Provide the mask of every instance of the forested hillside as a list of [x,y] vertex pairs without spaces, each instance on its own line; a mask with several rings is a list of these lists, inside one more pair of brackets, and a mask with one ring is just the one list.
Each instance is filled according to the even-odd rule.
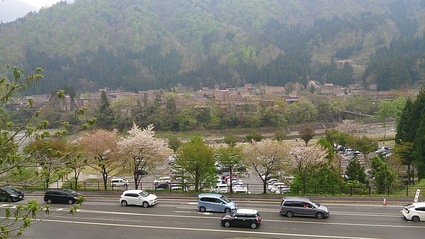
[[344,86],[354,83],[361,83],[367,87],[371,84],[378,84],[378,90],[399,89],[403,87],[415,87],[423,83],[424,74],[425,32],[425,0],[290,0],[286,1],[276,0],[163,0],[159,1],[137,0],[77,0],[72,4],[62,2],[12,23],[0,24],[0,64],[18,65],[29,71],[37,67],[43,67],[45,79],[36,87],[28,90],[27,94],[49,93],[64,86],[77,92],[93,91],[105,87],[130,91],[154,89],[171,89],[178,84],[195,89],[202,87],[233,87],[248,83],[285,86],[289,82],[300,82],[305,85],[308,80],[315,80],[324,83],[332,83]]

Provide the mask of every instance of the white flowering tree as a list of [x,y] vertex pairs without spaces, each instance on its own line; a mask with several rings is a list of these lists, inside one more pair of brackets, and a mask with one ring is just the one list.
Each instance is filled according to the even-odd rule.
[[328,154],[326,149],[319,145],[308,146],[303,146],[299,145],[301,146],[296,146],[291,149],[290,154],[291,154],[293,163],[292,164],[296,169],[299,176],[300,176],[301,182],[305,190],[307,178],[310,173],[318,166],[327,162],[327,154]]
[[288,146],[282,141],[277,141],[270,139],[266,139],[259,142],[252,141],[251,143],[244,146],[242,150],[244,157],[244,164],[255,172],[263,182],[263,193],[267,193],[267,181],[271,176],[280,172],[285,171],[290,167],[290,160]]
[[167,142],[164,140],[159,138],[155,138],[155,133],[153,130],[154,126],[150,125],[142,130],[140,127],[133,123],[133,127],[128,131],[128,135],[120,138],[119,143],[120,152],[123,162],[123,166],[127,169],[132,171],[133,173],[135,185],[135,189],[138,189],[142,177],[150,173],[155,169],[164,165],[164,163],[167,154],[170,149],[167,148]]

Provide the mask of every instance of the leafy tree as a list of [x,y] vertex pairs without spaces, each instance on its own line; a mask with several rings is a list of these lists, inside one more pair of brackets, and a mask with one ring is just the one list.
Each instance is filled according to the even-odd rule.
[[[240,148],[228,146],[226,147],[221,147],[217,149],[216,148],[215,154],[216,162],[220,164],[229,168],[229,172],[230,178],[232,178],[236,169],[241,168],[242,158],[242,152]],[[230,191],[232,194],[233,190],[232,180],[230,180]]]
[[295,167],[296,171],[300,178],[302,186],[305,192],[306,188],[306,184],[309,176],[311,176],[313,171],[318,165],[326,163],[328,161],[326,160],[327,152],[322,147],[317,145],[306,147],[308,146],[297,146],[292,148],[290,152],[292,159],[292,165]]
[[328,142],[330,142],[335,145],[339,145],[346,146],[349,136],[349,134],[335,129],[326,129],[325,132],[325,137]]
[[215,175],[215,166],[214,151],[211,147],[206,144],[200,136],[193,136],[188,142],[178,149],[177,155],[175,164],[179,166],[184,174],[185,175],[189,174],[191,180],[193,180],[195,187],[195,191],[199,191],[202,187],[202,183],[207,183],[213,179]]
[[274,136],[275,140],[280,141],[284,140],[286,136],[286,131],[280,129],[276,131]]
[[262,181],[263,185],[263,194],[267,193],[267,182],[272,176],[280,173],[281,172],[289,173],[289,150],[287,145],[282,141],[277,141],[269,139],[266,139],[259,142],[254,141],[244,146],[242,150],[244,158],[244,163],[247,167],[252,169]]
[[[45,130],[48,125],[47,121],[37,121],[44,111],[50,107],[63,97],[63,91],[58,91],[53,99],[30,115],[19,127],[10,122],[0,125],[1,132],[0,135],[0,179],[16,175],[23,176],[28,179],[34,178],[35,174],[31,174],[35,171],[24,169],[30,161],[31,155],[21,152],[18,148],[22,147],[31,139],[42,139],[52,135],[50,132]],[[23,70],[17,67],[5,66],[0,66],[0,105],[3,110],[4,105],[10,102],[10,99],[22,91],[33,86],[42,79],[43,69],[37,68],[33,73],[25,74]],[[14,210],[13,215],[10,208],[5,209],[5,217],[0,221],[1,227],[0,234],[0,238],[5,239],[10,237],[13,232],[18,236],[22,234],[26,228],[30,227],[37,214],[42,211],[46,213],[47,218],[50,211],[48,207],[41,207],[35,200],[29,200],[26,205],[18,205]],[[68,122],[64,122],[65,130],[58,129],[53,133],[58,139],[69,133],[67,129]],[[69,213],[74,214],[79,206],[80,208],[83,198],[75,204],[70,206]],[[27,103],[30,108],[33,104],[32,99],[28,99]],[[82,124],[83,128],[88,127],[88,124]],[[81,113],[77,111],[77,116]]]
[[52,178],[62,175],[58,175],[60,169],[65,167],[65,160],[64,160],[66,152],[66,144],[63,140],[59,140],[55,138],[51,138],[49,139],[37,139],[31,142],[25,147],[24,152],[32,157],[34,161],[41,169],[39,173],[41,177],[44,181],[44,187],[48,189]]
[[383,193],[385,192],[387,187],[392,186],[396,179],[396,175],[384,160],[379,157],[376,156],[371,159],[371,173],[374,185],[378,188],[377,189],[378,193]]
[[236,136],[232,133],[227,133],[224,137],[223,142],[224,140],[224,144],[225,143],[231,147],[237,146],[236,145],[236,144],[238,141],[238,137]]
[[165,152],[167,148],[166,143],[163,139],[155,138],[155,133],[153,130],[153,124],[144,129],[140,129],[135,123],[133,127],[128,131],[128,135],[120,138],[118,144],[122,161],[123,168],[126,168],[132,171],[135,184],[135,189],[138,189],[143,176],[152,173],[153,170],[163,165],[166,158]]
[[83,157],[87,157],[89,166],[101,174],[105,190],[107,190],[108,182],[111,173],[113,173],[121,167],[121,164],[118,159],[118,139],[116,131],[109,131],[101,129],[98,129],[93,131],[85,133],[82,137],[79,138],[78,143],[81,148],[83,153]]
[[179,148],[182,144],[182,143],[178,138],[177,136],[173,135],[168,138],[168,147],[173,150],[174,153],[176,153]]
[[65,157],[65,163],[67,168],[72,170],[74,182],[74,188],[78,189],[78,181],[81,174],[87,167],[88,165],[88,158],[84,156],[82,152],[81,153],[81,149],[77,143],[69,143],[68,146],[68,150]]
[[246,136],[246,140],[249,142],[253,141],[260,142],[263,138],[263,134],[262,136],[261,132],[257,131],[252,131]]
[[305,127],[301,130],[299,132],[300,138],[304,140],[306,148],[308,144],[308,143],[315,135],[315,131],[311,128],[308,126]]
[[391,101],[382,101],[378,106],[378,111],[375,113],[378,118],[382,121],[384,128],[384,140],[385,142],[386,135],[386,131],[387,121],[390,117],[396,119],[401,113],[405,104],[405,100],[401,98],[399,98],[399,99]]

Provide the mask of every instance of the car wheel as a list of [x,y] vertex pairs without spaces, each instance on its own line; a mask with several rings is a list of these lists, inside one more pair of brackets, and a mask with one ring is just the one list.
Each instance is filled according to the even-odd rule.
[[206,208],[204,207],[200,207],[199,210],[201,212],[206,212]]
[[143,202],[142,205],[144,208],[150,207],[149,206],[148,202]]
[[73,200],[69,199],[68,201],[68,205],[69,203],[70,205],[74,203]]
[[291,211],[287,211],[286,214],[286,216],[290,218],[294,216],[294,213]]
[[316,218],[319,219],[323,219],[324,218],[324,214],[320,212],[316,213]]
[[252,224],[250,225],[252,229],[256,229],[257,228],[257,224],[253,222],[254,223],[250,223]]
[[116,187],[116,185],[114,184],[112,184],[112,187]]
[[11,197],[10,196],[7,200],[7,202],[13,202],[13,198]]
[[125,207],[126,206],[129,204],[124,200],[122,201],[121,202],[121,206]]
[[229,208],[227,208],[223,211],[227,214],[231,212],[231,209]]
[[229,226],[230,228],[230,222],[226,221],[225,223],[224,221],[224,227],[228,228]]
[[417,216],[413,216],[411,220],[414,222],[419,222],[420,220],[421,219]]
[[51,198],[50,200],[49,198],[46,202],[49,204],[53,203],[52,202]]

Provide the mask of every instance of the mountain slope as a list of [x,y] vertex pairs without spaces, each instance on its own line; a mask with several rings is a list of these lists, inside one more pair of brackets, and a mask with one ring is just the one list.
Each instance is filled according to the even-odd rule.
[[[72,4],[60,3],[12,23],[0,25],[1,40],[0,45],[0,64],[24,62],[25,67],[29,69],[40,66],[46,69],[47,84],[37,88],[40,93],[69,84],[78,89],[88,85],[90,89],[105,87],[138,90],[172,87],[179,83],[196,88],[204,86],[236,86],[246,82],[276,85],[284,85],[289,82],[300,81],[305,84],[308,78],[345,85],[361,81],[371,54],[381,47],[388,46],[393,39],[422,36],[424,29],[424,0],[343,0],[291,0],[287,1],[271,0],[246,1],[242,0],[176,0],[158,1],[136,0],[77,0]],[[341,60],[341,64],[334,66],[333,58]],[[344,62],[350,63],[344,71]]]

